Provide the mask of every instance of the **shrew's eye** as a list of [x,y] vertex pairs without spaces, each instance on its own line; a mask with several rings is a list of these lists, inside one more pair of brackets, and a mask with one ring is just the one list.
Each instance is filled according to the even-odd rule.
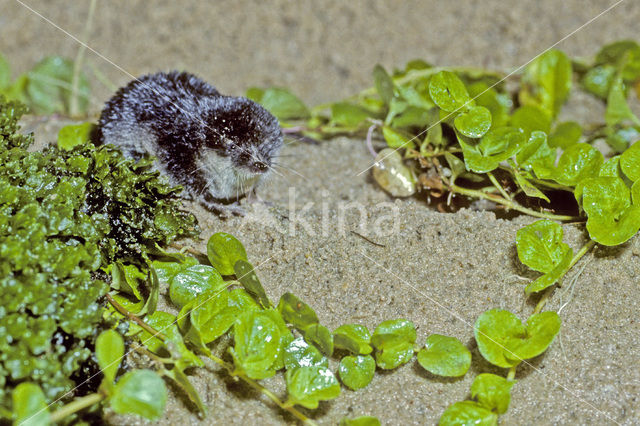
[[240,162],[244,164],[246,164],[250,162],[251,158],[250,154],[246,152],[242,152],[238,157]]

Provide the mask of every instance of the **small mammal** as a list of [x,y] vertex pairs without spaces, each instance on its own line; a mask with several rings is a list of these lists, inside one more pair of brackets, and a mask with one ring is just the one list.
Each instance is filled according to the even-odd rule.
[[253,189],[267,176],[283,144],[282,131],[276,118],[260,105],[244,97],[224,96],[209,84],[189,73],[175,72],[146,75],[133,81],[121,89],[107,102],[100,116],[98,135],[101,143],[117,145],[125,155],[138,160],[146,153],[156,157],[155,168],[169,176],[170,183],[183,186],[186,195],[198,201],[209,209],[220,214],[244,213],[237,203],[239,199]]

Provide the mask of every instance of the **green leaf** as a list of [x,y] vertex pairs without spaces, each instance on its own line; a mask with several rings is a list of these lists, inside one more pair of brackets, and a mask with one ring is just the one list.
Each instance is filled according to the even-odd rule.
[[236,239],[233,235],[222,232],[212,234],[207,243],[207,254],[212,266],[222,275],[231,275],[235,273],[234,266],[238,260],[243,260],[247,261],[247,257],[245,249],[240,241]]
[[318,323],[318,318],[314,310],[308,305],[292,293],[288,292],[282,295],[277,308],[285,322],[289,323],[298,329],[302,329],[312,324]]
[[533,131],[525,145],[516,155],[516,161],[520,167],[528,171],[532,170],[535,163],[539,163],[539,168],[545,169],[551,169],[554,167],[556,158],[556,150],[549,147],[547,140],[547,135],[541,131]]
[[519,94],[520,102],[524,105],[530,105],[537,106],[546,111],[553,117],[556,117],[567,98],[571,88],[572,78],[572,69],[571,62],[567,55],[560,51],[553,49],[547,51],[538,57],[527,66],[522,79],[523,85]]
[[640,180],[637,180],[632,186],[631,190],[632,202],[634,206],[640,206]]
[[620,159],[620,167],[623,173],[633,182],[640,180],[640,140],[632,145],[621,154]]
[[391,101],[394,96],[394,84],[391,78],[386,71],[381,65],[377,64],[373,70],[373,75],[375,87],[380,97],[387,106]]
[[261,379],[272,377],[276,371],[275,365],[281,350],[280,342],[281,336],[279,327],[267,312],[253,312],[249,311],[240,316],[234,326],[234,347],[229,349],[234,361],[235,369],[243,372],[252,379]]
[[601,65],[589,69],[583,77],[581,83],[584,89],[589,92],[602,99],[606,99],[608,95],[616,74],[616,68],[611,65]]
[[375,329],[371,339],[371,343],[376,350],[375,354],[377,365],[383,369],[393,369],[411,360],[414,352],[413,345],[416,339],[416,332],[414,324],[410,321],[402,319],[384,321]]
[[178,326],[186,339],[198,347],[203,348],[209,343],[215,340],[227,331],[235,321],[236,317],[226,318],[220,318],[222,311],[228,308],[228,304],[229,292],[225,289],[206,291],[198,295],[183,306],[178,316]]
[[477,105],[487,108],[491,114],[493,127],[501,127],[507,125],[509,118],[509,111],[513,103],[511,99],[503,94],[499,94],[494,88],[490,88],[488,84],[484,82],[475,82],[468,87],[470,97],[474,99]]
[[169,293],[171,301],[180,308],[184,306],[199,295],[211,291],[217,291],[226,287],[225,283],[218,271],[211,266],[197,264],[178,271],[171,279]]
[[567,244],[562,242],[563,234],[562,227],[558,224],[549,220],[540,220],[518,230],[516,237],[516,243],[518,256],[520,261],[532,269],[544,273],[551,272],[556,265],[558,265],[565,256],[567,249],[570,251],[570,258],[573,253]]
[[408,106],[402,113],[395,116],[391,122],[392,127],[397,128],[406,128],[415,127],[422,128],[427,127],[430,123],[431,115],[428,110],[420,107]]
[[234,266],[235,275],[240,282],[249,294],[250,294],[266,309],[272,306],[262,285],[259,280],[252,265],[248,262],[244,260],[238,260]]
[[43,392],[39,386],[33,383],[23,382],[16,386],[12,393],[13,405],[13,409],[15,417],[15,424],[22,426],[37,426],[50,424],[50,414],[48,410],[48,405]]
[[531,359],[541,354],[545,351],[555,338],[559,331],[561,326],[561,320],[558,314],[553,311],[545,311],[531,316],[527,319],[526,332],[526,337],[518,337],[509,341],[509,347],[510,351],[505,351],[505,357],[512,360],[520,361],[526,359]]
[[186,394],[189,398],[196,406],[201,414],[206,416],[207,410],[206,406],[203,403],[198,392],[194,387],[189,380],[187,376],[183,371],[178,368],[174,366],[171,370],[163,370],[163,374],[167,377],[171,378]]
[[471,362],[471,353],[457,338],[436,334],[432,334],[427,339],[424,348],[419,351],[417,355],[417,360],[422,367],[433,374],[448,377],[459,377],[465,375],[470,366]]
[[314,366],[312,367],[303,367],[287,371],[285,376],[286,378],[289,402],[311,409],[316,409],[320,401],[330,400],[340,396],[340,386],[332,371],[325,367]]
[[316,347],[307,343],[302,336],[290,342],[288,346],[285,348],[284,357],[284,364],[286,369],[289,370],[302,367],[317,366],[328,367],[328,359],[322,355]]
[[514,156],[521,148],[525,141],[524,132],[520,129],[509,127],[499,127],[501,128],[492,129],[483,136],[479,143],[474,145],[466,141],[460,137],[458,139],[462,149],[466,166],[469,171],[473,171],[477,173],[487,173],[497,168],[500,163]]
[[429,84],[429,94],[438,107],[444,111],[451,112],[461,109],[465,106],[472,107],[473,103],[463,83],[458,76],[451,72],[447,71],[442,71],[432,77]]
[[491,128],[492,120],[491,113],[487,108],[480,106],[470,107],[468,111],[460,113],[455,119],[454,122],[456,129],[465,136],[472,138],[480,138]]
[[573,251],[566,243],[562,242],[563,234],[562,227],[557,223],[547,220],[541,220],[522,228],[517,232],[516,241],[517,250],[520,261],[531,268],[544,274],[529,285],[525,290],[527,294],[540,291],[554,284],[568,271],[573,255]]
[[124,355],[124,342],[120,334],[114,330],[105,330],[97,337],[95,347],[95,353],[98,363],[98,365],[104,375],[106,383],[111,384],[115,382],[115,378],[119,368],[122,359]]
[[252,100],[260,104],[268,110],[280,120],[301,119],[310,117],[309,111],[303,102],[288,89],[275,87],[264,89],[252,88],[247,91],[247,97]]
[[[610,158],[603,163],[600,170],[598,175],[602,177],[617,177],[621,178],[622,177],[620,165],[620,154]],[[581,191],[579,197],[576,194],[576,198],[580,198],[581,198]]]
[[412,86],[406,85],[402,85],[400,86],[396,86],[396,89],[400,96],[402,100],[406,102],[409,107],[414,107],[423,110],[429,110],[435,106],[428,93],[424,90]]
[[93,129],[93,124],[88,122],[75,125],[68,125],[61,128],[58,134],[58,145],[61,149],[69,151],[70,150],[77,146],[90,141],[90,135]]
[[629,189],[621,179],[616,177],[597,177],[585,181],[582,191],[582,200],[583,208],[587,215],[587,222],[586,227],[591,238],[602,245],[612,246],[622,244],[636,234],[640,228],[640,205],[631,204],[631,194]]
[[359,355],[357,356],[347,356],[343,357],[340,363],[338,372],[341,380],[345,386],[353,390],[358,390],[367,386],[373,378],[376,367],[376,363],[374,359],[371,355]]
[[514,170],[514,175],[516,183],[523,191],[528,197],[533,197],[540,198],[548,202],[550,202],[549,198],[532,183],[529,179],[531,176],[526,177],[522,174]]
[[614,81],[609,92],[607,99],[607,106],[605,114],[605,120],[608,126],[613,126],[628,120],[640,126],[640,119],[638,119],[632,111],[627,102],[624,86],[621,78],[617,77]]
[[488,426],[497,425],[498,415],[478,403],[471,401],[461,401],[453,404],[447,408],[439,420],[439,426],[460,426],[465,425]]
[[371,416],[361,416],[356,418],[350,419],[346,417],[342,418],[340,422],[340,426],[380,426],[381,424],[379,420],[375,417]]
[[478,401],[478,403],[487,408],[500,414],[504,414],[508,409],[510,402],[510,390],[517,381],[509,381],[502,377],[493,374],[483,373],[476,377],[471,387],[471,396]]
[[111,288],[118,290],[133,296],[138,300],[142,300],[143,296],[140,288],[147,277],[138,265],[130,264],[123,264],[120,262],[116,262],[109,266],[111,273],[112,282],[111,283]]
[[307,342],[316,346],[321,352],[327,356],[332,356],[334,348],[333,337],[330,331],[324,326],[320,324],[312,324],[300,330]]
[[640,76],[640,45],[634,40],[621,40],[609,44],[603,47],[597,55],[596,60],[596,64],[613,64],[621,74],[625,81],[636,81]]
[[578,143],[582,134],[582,128],[577,122],[567,121],[558,124],[549,136],[549,145],[553,148],[558,148],[565,149],[574,144]]
[[345,324],[334,330],[333,335],[334,344],[336,348],[348,350],[354,354],[360,354],[365,355],[370,354],[373,350],[369,343],[370,343],[371,334],[365,326],[357,324]]
[[518,364],[524,359],[532,358],[544,352],[551,343],[559,331],[561,322],[559,316],[554,312],[544,312],[530,316],[526,328],[515,315],[505,310],[494,309],[484,312],[477,320],[474,327],[474,332],[479,351],[486,360],[499,367],[510,368]]
[[391,148],[414,147],[413,139],[410,135],[387,126],[383,126],[382,131],[384,137],[387,144]]
[[360,106],[344,102],[339,102],[331,104],[331,124],[335,126],[339,126],[356,129],[362,123],[370,117],[371,113]]
[[188,339],[198,346],[203,346],[215,340],[227,332],[241,314],[248,311],[259,311],[261,307],[242,289],[235,289],[231,291],[219,290],[204,293],[183,307],[179,315],[178,325]]
[[116,384],[113,395],[109,399],[111,407],[116,413],[123,414],[135,414],[150,420],[155,420],[161,417],[163,413],[167,398],[167,392],[164,382],[154,371],[146,370],[136,370],[125,373]]
[[149,350],[162,356],[171,355],[176,361],[178,368],[183,369],[194,366],[203,366],[203,361],[187,348],[184,342],[183,337],[178,328],[175,316],[163,311],[157,311],[150,315],[145,317],[144,321],[149,325],[167,337],[168,342],[164,342],[157,336],[151,334],[133,322],[130,327],[130,333],[134,334],[141,331],[140,340]]
[[522,129],[528,139],[532,131],[541,131],[548,135],[551,128],[551,117],[547,111],[533,105],[525,105],[515,110],[512,116],[510,125],[513,127]]
[[170,283],[171,279],[180,272],[192,266],[200,264],[196,258],[184,256],[177,254],[173,254],[180,257],[165,259],[157,259],[152,261],[151,265],[156,272],[159,280],[165,283]]
[[[51,114],[57,112],[69,112],[71,97],[71,88],[73,77],[73,62],[65,58],[54,56],[44,58],[27,74],[28,78],[26,89],[31,110],[37,114]],[[86,113],[89,102],[90,90],[87,78],[81,73],[78,88],[79,112]]]
[[559,158],[557,167],[547,168],[541,163],[534,163],[533,170],[539,178],[546,179],[552,179],[561,184],[569,186],[574,186],[584,179],[597,175],[604,160],[603,154],[589,144],[583,143],[578,143],[568,147]]
[[552,270],[538,278],[527,286],[524,293],[529,294],[541,291],[554,284],[563,277],[570,268],[572,257],[572,250],[567,246],[560,261]]

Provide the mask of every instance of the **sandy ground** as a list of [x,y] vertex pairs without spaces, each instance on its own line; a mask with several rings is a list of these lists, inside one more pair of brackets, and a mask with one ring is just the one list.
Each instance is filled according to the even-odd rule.
[[[191,206],[201,222],[204,239],[216,231],[231,232],[243,241],[273,302],[290,290],[314,307],[322,323],[332,329],[344,323],[358,322],[372,329],[382,320],[403,317],[416,323],[420,344],[431,332],[456,336],[472,350],[475,364],[462,380],[445,380],[432,377],[413,362],[392,372],[377,374],[369,388],[356,392],[344,389],[341,398],[324,404],[312,415],[320,424],[336,424],[341,417],[367,414],[379,417],[383,424],[434,424],[449,404],[467,398],[471,382],[478,372],[507,373],[484,362],[475,347],[472,325],[479,314],[491,308],[507,308],[523,318],[530,314],[535,303],[526,301],[519,276],[535,277],[518,263],[514,244],[516,231],[531,219],[498,220],[493,213],[464,210],[452,215],[434,212],[418,199],[392,200],[372,182],[369,173],[357,174],[372,163],[362,141],[339,138],[320,145],[293,143],[285,148],[282,162],[304,176],[283,170],[258,192],[272,207],[259,202],[247,206],[249,217],[221,221],[198,206]],[[112,2],[100,2],[90,45],[133,74],[170,68],[184,68],[199,73],[228,92],[238,94],[251,85],[279,84],[291,87],[310,103],[337,99],[369,85],[369,72],[376,62],[395,67],[416,56],[439,64],[476,65],[512,70],[607,8],[614,1],[544,1],[536,2],[348,2],[234,2],[191,2],[173,6],[168,2]],[[616,249],[600,249],[584,258],[569,275],[582,271],[571,291],[563,289],[555,293],[547,309],[562,309],[563,331],[549,351],[518,370],[510,409],[500,420],[504,424],[640,424],[640,327],[637,313],[640,306],[640,237]],[[192,378],[209,409],[209,417],[201,422],[179,394],[172,394],[162,424],[290,424],[294,420],[212,367],[194,371]],[[75,54],[76,45],[16,2],[0,0],[0,51],[22,72],[47,53]],[[627,0],[559,46],[572,54],[592,54],[602,43],[625,37],[636,37],[640,3]],[[75,35],[81,34],[86,8],[57,1],[35,1],[26,3]],[[87,60],[118,86],[130,78],[91,54]],[[590,119],[601,111],[579,98],[567,107],[566,115]],[[575,251],[586,241],[580,226],[566,225],[565,237]],[[95,111],[110,94],[110,90],[95,84]],[[282,378],[264,381],[267,386],[284,395]],[[354,206],[341,213],[350,202],[363,207],[367,225],[360,227],[359,213]],[[56,133],[46,122],[34,123],[36,131],[46,129],[46,140]],[[111,418],[113,423],[132,424],[132,418]],[[357,232],[384,246],[374,245],[351,232]]]

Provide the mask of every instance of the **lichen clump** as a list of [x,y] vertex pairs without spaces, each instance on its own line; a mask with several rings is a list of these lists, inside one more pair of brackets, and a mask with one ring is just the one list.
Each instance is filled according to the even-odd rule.
[[69,151],[52,146],[43,152],[27,152],[33,138],[18,133],[18,119],[26,110],[20,103],[6,102],[0,96],[0,418],[11,418],[11,394],[16,385],[25,381],[38,383],[51,403],[79,384],[73,378],[86,379],[80,372],[90,364],[93,341],[103,326],[104,305],[101,298],[109,289],[101,270],[116,260],[139,261],[157,245],[165,245],[177,238],[197,235],[197,226],[194,217],[180,209],[179,188],[172,188],[152,168],[149,159],[136,163],[124,158],[120,152],[111,146],[96,147],[86,141]]

